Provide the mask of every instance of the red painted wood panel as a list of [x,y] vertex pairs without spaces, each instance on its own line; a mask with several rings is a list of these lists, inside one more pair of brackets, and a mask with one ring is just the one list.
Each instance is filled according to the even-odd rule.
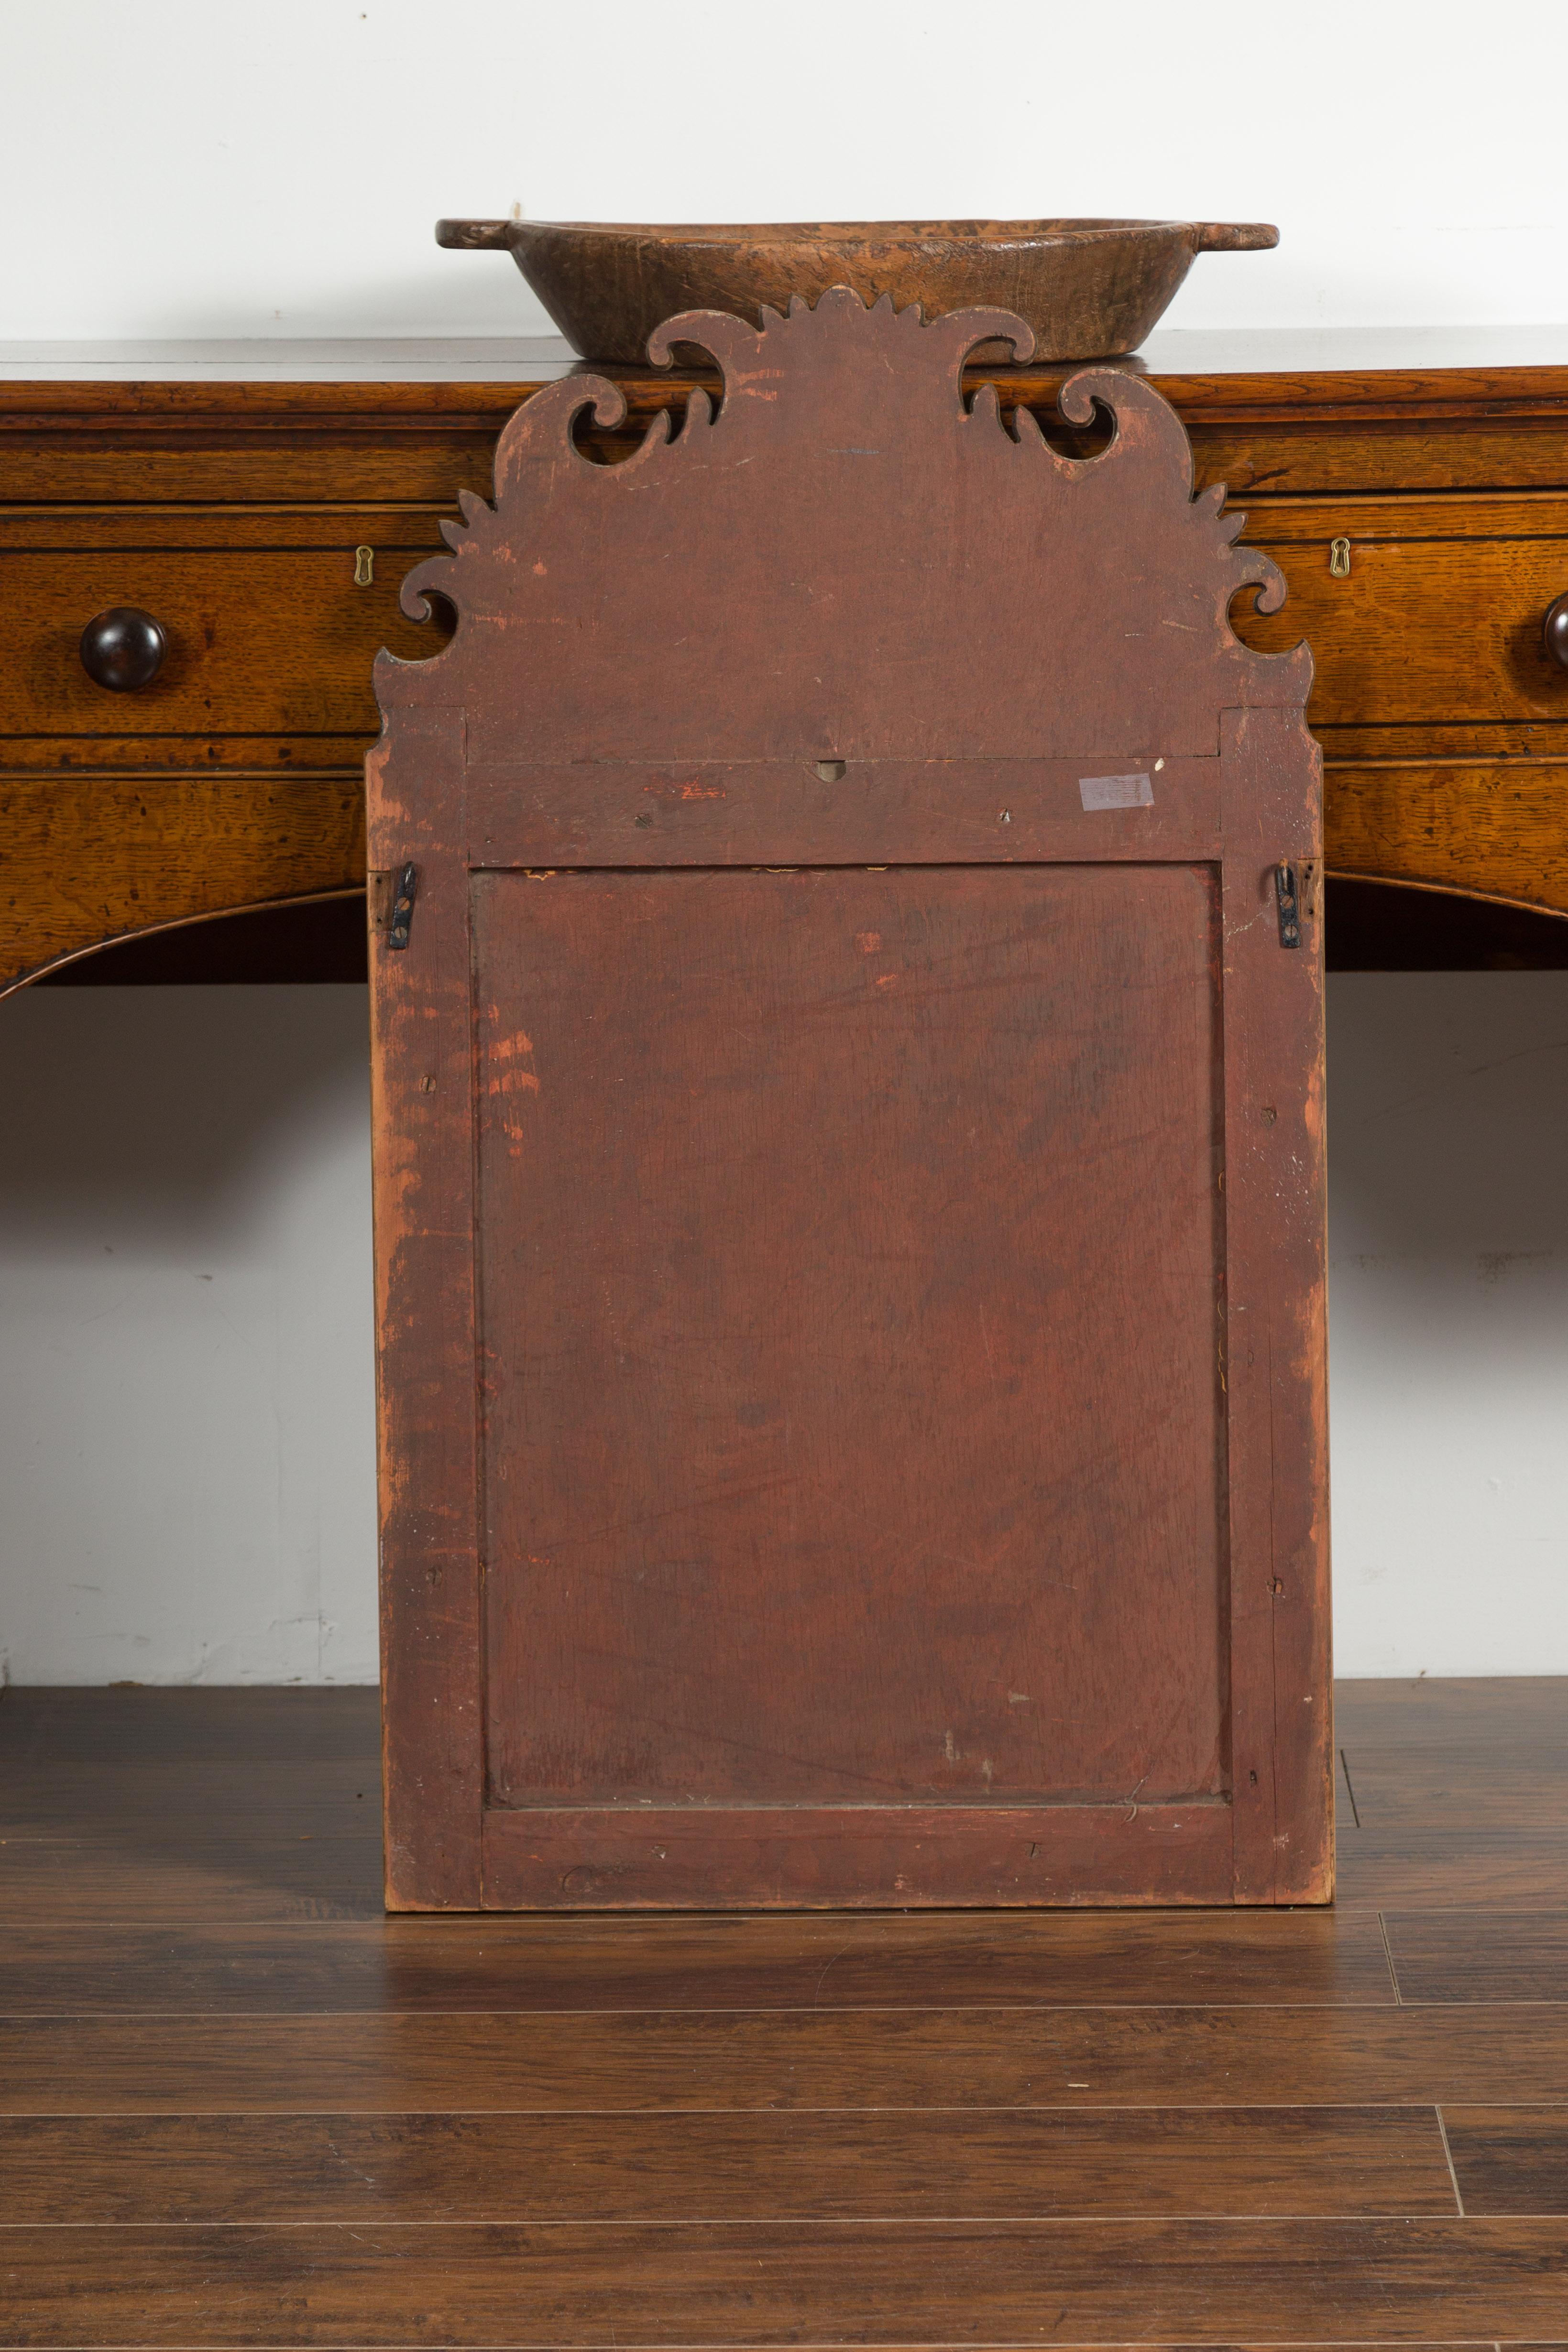
[[590,464],[572,438],[579,411],[616,423],[615,389],[583,378],[531,400],[501,437],[494,513],[469,499],[456,551],[405,583],[458,609],[454,641],[428,663],[377,667],[387,730],[370,776],[374,863],[420,868],[407,946],[376,945],[391,1886],[406,1906],[1315,1901],[1328,1895],[1329,1713],[1322,1370],[1321,957],[1309,888],[1300,945],[1280,936],[1275,871],[1321,860],[1318,761],[1302,719],[1310,658],[1242,647],[1226,617],[1239,588],[1278,605],[1280,580],[1193,480],[1180,423],[1136,378],[1089,371],[1063,392],[1068,418],[1116,411],[1102,454],[1074,459],[959,388],[964,350],[1016,324],[989,313],[922,324],[836,296],[754,331],[716,316],[684,322],[722,362],[727,389],[617,466]]
[[1112,1802],[1216,1794],[1223,1785],[1218,1507],[1223,1444],[1214,1304],[1220,1247],[1215,882],[1205,869],[1076,867],[488,876],[476,884],[489,1782],[491,1804]]

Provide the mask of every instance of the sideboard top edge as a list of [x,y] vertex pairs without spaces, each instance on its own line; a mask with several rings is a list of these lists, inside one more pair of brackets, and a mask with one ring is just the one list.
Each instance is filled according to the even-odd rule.
[[[263,431],[288,418],[354,425],[358,419],[406,427],[466,420],[486,428],[543,386],[576,373],[604,373],[623,386],[635,411],[659,406],[694,379],[652,369],[590,368],[559,337],[294,341],[256,340],[200,343],[0,343],[0,425],[60,427],[107,421],[146,427],[219,418],[231,429],[251,420]],[[1297,413],[1368,421],[1409,415],[1498,416],[1568,412],[1568,326],[1508,329],[1163,331],[1152,335],[1140,353],[1103,362],[1148,378],[1189,418],[1226,422]],[[969,372],[974,383],[992,379],[1026,403],[1047,404],[1079,362]]]

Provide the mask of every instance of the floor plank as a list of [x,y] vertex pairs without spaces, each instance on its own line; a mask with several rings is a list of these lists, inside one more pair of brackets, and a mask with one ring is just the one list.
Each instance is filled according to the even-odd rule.
[[1338,1718],[1361,1827],[1342,1782],[1342,1902],[1335,1911],[395,1920],[381,1917],[374,1691],[10,1692],[0,1696],[0,2346],[296,2347],[859,2344],[1204,2347],[1546,2345],[1568,2333],[1568,1683],[1350,1685]]
[[77,1922],[16,1924],[0,1938],[0,2016],[81,2012],[731,2009],[1209,2003],[1393,2004],[1394,1995],[1382,1931],[1374,1916],[1342,1923],[1325,1912],[1090,1913],[805,1916],[705,1918],[416,1918],[249,1927],[196,1922],[180,1928],[105,1924],[85,1939]]
[[1391,1748],[1347,1739],[1342,1747],[1342,1764],[1352,1788],[1361,1826],[1371,1831],[1430,1831],[1436,1825],[1512,1833],[1542,1830],[1559,1833],[1568,1823],[1568,1755],[1548,1751],[1539,1745],[1517,1753],[1504,1738],[1486,1747],[1444,1750]]
[[0,1696],[0,1915],[9,1920],[284,1922],[335,1917],[380,1918],[383,1910],[380,1827],[379,1693],[364,1688],[118,1688],[10,1689]]
[[1568,2002],[1568,1911],[1534,1912],[1447,1911],[1389,1914],[1385,1920],[1388,1946],[1402,2000],[1409,2002],[1520,2001]]
[[1426,1829],[1363,1829],[1341,1835],[1338,1846],[1337,1906],[1342,1916],[1380,1909],[1502,1906],[1514,1909],[1560,1908],[1568,1877],[1568,1828],[1528,1827],[1503,1832],[1482,1825],[1444,1824],[1439,1819]]
[[16,2229],[0,2231],[0,2261],[10,2294],[0,2344],[36,2347],[491,2347],[1139,2344],[1374,2342],[1544,2336],[1559,2328],[1568,2305],[1568,2224],[1540,2221],[1115,2221],[584,2227],[331,2225],[313,2229]]
[[1568,1874],[1568,1677],[1512,1677],[1472,1680],[1347,1682],[1335,1685],[1336,1739],[1342,1752],[1341,1795],[1353,1790],[1354,1810],[1344,1802],[1340,1812],[1338,1892],[1344,1916],[1384,1907],[1498,1906],[1560,1908]]
[[1384,1906],[1513,1905],[1521,1908],[1557,1902],[1568,1871],[1568,1709],[1561,1685],[1554,1681],[1406,1686],[1405,1706],[1385,1699],[1339,1707],[1342,1778],[1353,1791],[1356,1827],[1340,1839],[1342,1892],[1353,1909],[1371,1896]]
[[178,1760],[119,1760],[112,1764],[78,1758],[22,1763],[0,1756],[0,1833],[23,1832],[40,1835],[110,1821],[118,1830],[143,1836],[154,1825],[165,1839],[257,1834],[263,1827],[278,1836],[286,1829],[376,1838],[381,1800],[379,1762],[373,1753],[367,1758],[310,1761],[201,1759],[196,1765]]
[[1415,1759],[1422,1754],[1515,1756],[1528,1759],[1531,1752],[1549,1751],[1568,1759],[1568,1676],[1386,1679],[1341,1679],[1334,1690],[1336,1738],[1342,1748],[1379,1747]]
[[1568,2107],[1449,2107],[1442,2111],[1458,2189],[1466,2213],[1481,2216],[1568,2216]]
[[114,1839],[111,1824],[99,1823],[78,1837],[9,1838],[0,1844],[0,1916],[68,1916],[80,1926],[105,1921],[172,1921],[204,1918],[275,1922],[337,1917],[380,1917],[383,1909],[380,1841],[254,1835],[243,1840],[166,1843]]
[[1237,2216],[1453,2215],[1458,2209],[1436,2109],[1242,2109],[1089,2112],[568,2116],[427,2115],[0,2119],[0,2212],[12,2223],[302,2222],[354,2221],[653,2221],[908,2218],[1034,2218],[1115,2214]]
[[1359,2010],[1231,2008],[641,2013],[24,2019],[0,2022],[0,2112],[12,2114],[524,2111],[1202,2105],[1349,2105],[1568,2100],[1568,2009],[1475,2005]]
[[310,1687],[110,1685],[107,1686],[9,1687],[0,1701],[0,1766],[84,1762],[116,1769],[158,1763],[293,1764],[362,1763],[379,1770],[380,1694],[374,1686]]

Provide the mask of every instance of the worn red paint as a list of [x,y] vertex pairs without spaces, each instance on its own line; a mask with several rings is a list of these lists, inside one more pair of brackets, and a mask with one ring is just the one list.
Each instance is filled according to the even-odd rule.
[[[756,331],[718,316],[672,321],[657,342],[706,342],[727,373],[720,411],[700,391],[623,466],[591,465],[571,442],[575,415],[618,424],[622,395],[591,375],[542,392],[502,435],[495,512],[469,499],[452,560],[420,566],[404,600],[439,589],[464,625],[431,662],[377,667],[387,731],[372,767],[372,860],[421,864],[420,922],[374,974],[392,1900],[445,1906],[1321,1901],[1330,1889],[1319,952],[1281,952],[1268,898],[1275,862],[1318,856],[1318,761],[1301,719],[1310,661],[1238,646],[1225,615],[1238,587],[1279,602],[1279,577],[1192,479],[1182,427],[1144,382],[1088,370],[1061,396],[1075,423],[1109,405],[1117,431],[1100,457],[1069,460],[989,393],[964,408],[960,364],[974,341],[1027,334],[997,312],[921,322],[834,296]],[[1152,803],[1084,809],[1081,778],[1158,772]],[[847,986],[846,944],[881,961]]]

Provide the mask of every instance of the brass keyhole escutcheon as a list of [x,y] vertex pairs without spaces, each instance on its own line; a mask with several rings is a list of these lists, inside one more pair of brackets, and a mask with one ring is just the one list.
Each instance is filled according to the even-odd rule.
[[354,585],[363,587],[373,584],[374,552],[370,546],[362,544],[354,549]]
[[1337,578],[1349,577],[1352,568],[1352,551],[1351,541],[1348,537],[1336,537],[1331,541],[1330,564],[1331,575]]

